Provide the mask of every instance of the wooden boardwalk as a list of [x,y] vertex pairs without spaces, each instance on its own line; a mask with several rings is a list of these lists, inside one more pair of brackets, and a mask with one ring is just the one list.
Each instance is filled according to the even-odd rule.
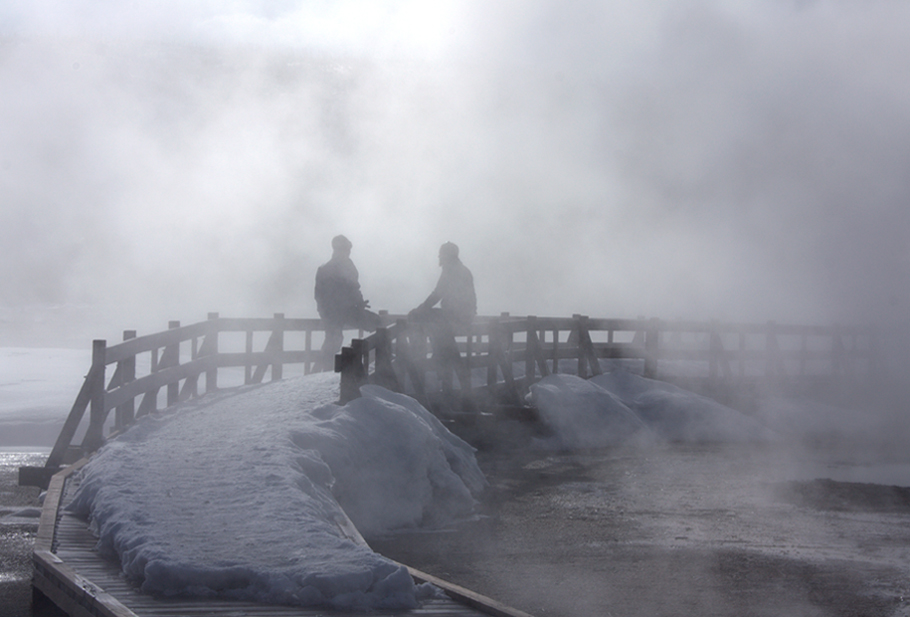
[[88,523],[64,511],[78,486],[78,477],[75,473],[88,459],[84,459],[60,472],[52,478],[43,508],[34,553],[35,574],[32,584],[71,617],[202,617],[362,617],[366,614],[375,617],[531,617],[526,614],[459,587],[409,568],[416,582],[430,582],[443,589],[447,596],[426,601],[416,610],[373,610],[368,613],[288,606],[205,598],[163,598],[145,594],[123,576],[118,563],[101,557],[94,549],[97,539],[88,528]]

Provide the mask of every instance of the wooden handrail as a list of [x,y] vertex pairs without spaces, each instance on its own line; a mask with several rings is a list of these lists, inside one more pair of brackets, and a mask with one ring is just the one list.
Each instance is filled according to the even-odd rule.
[[[435,367],[427,352],[426,335],[409,325],[405,316],[381,313],[382,329],[360,339],[337,358],[336,367],[342,374],[343,399],[359,395],[359,386],[368,382],[411,393],[426,405],[432,406],[427,376],[435,373],[447,396],[473,402],[485,399],[519,403],[535,380],[560,371],[561,361],[576,361],[578,374],[585,377],[601,372],[601,359],[640,361],[644,376],[655,378],[665,374],[661,367],[667,362],[702,362],[708,379],[726,381],[754,377],[777,379],[816,375],[856,376],[875,372],[875,342],[872,328],[855,326],[805,326],[773,323],[757,324],[607,318],[515,316],[477,316],[469,331],[458,333],[453,343],[460,356],[454,367]],[[321,351],[313,348],[313,333],[325,331],[319,318],[286,318],[282,313],[270,318],[224,318],[212,312],[205,321],[184,326],[172,321],[167,330],[143,336],[125,330],[123,342],[108,347],[105,341],[93,342],[93,363],[45,466],[50,472],[104,443],[103,429],[111,410],[116,410],[114,428],[120,431],[140,417],[157,409],[159,391],[165,389],[167,405],[199,395],[200,378],[204,379],[205,392],[216,391],[219,368],[245,367],[245,383],[260,383],[270,371],[270,380],[282,379],[284,366],[302,364],[305,374],[313,371],[321,359]],[[246,345],[242,352],[227,346],[219,337],[226,333],[245,333]],[[91,416],[81,446],[74,450],[72,442],[89,407]],[[486,384],[474,389],[468,377],[474,369],[486,369]],[[149,355],[148,374],[137,375],[138,356]],[[289,335],[296,332],[305,335],[303,349],[290,344]],[[256,348],[254,341],[257,332],[270,335],[263,348]],[[110,381],[105,384],[106,366],[116,366]],[[515,379],[513,368],[524,366],[523,379]],[[453,373],[458,376],[459,389],[453,390]]]
[[[678,321],[665,321],[657,319],[594,319],[578,314],[571,318],[515,317],[505,314],[499,317],[477,317],[470,332],[457,336],[455,342],[468,369],[487,367],[487,392],[498,386],[513,403],[538,379],[559,371],[560,360],[577,360],[577,374],[586,377],[601,373],[601,359],[640,361],[644,377],[657,378],[666,373],[658,367],[667,362],[696,362],[705,364],[705,378],[714,382],[748,379],[796,379],[814,376],[845,376],[857,371],[857,363],[865,363],[865,374],[872,375],[876,363],[874,333],[870,327],[850,326],[804,326],[769,322],[762,324]],[[396,339],[405,334],[406,324],[399,323],[397,332],[370,336],[356,342],[358,352],[345,354],[336,367],[346,385],[342,401],[356,396],[358,386],[375,380],[369,369],[371,353],[384,357],[395,353],[394,369],[396,383],[403,384],[409,379],[413,390],[423,402],[427,401],[425,374],[434,370],[427,362],[425,353],[414,356],[412,340],[396,344]],[[523,361],[525,374],[519,385],[512,375],[512,366]],[[692,335],[698,340],[687,344],[667,339]],[[461,397],[474,398],[473,388],[461,389]],[[818,339],[814,349],[809,346],[809,339]]]
[[[320,319],[287,319],[280,313],[271,318],[222,318],[216,313],[210,313],[207,320],[184,326],[171,321],[167,330],[139,337],[133,330],[125,331],[123,342],[109,346],[102,339],[93,342],[93,363],[45,466],[49,472],[100,446],[104,441],[103,430],[111,410],[116,410],[114,428],[121,431],[141,416],[157,409],[159,392],[165,390],[167,405],[199,395],[199,380],[204,379],[206,393],[217,389],[218,370],[231,367],[247,367],[245,383],[261,383],[271,368],[271,380],[282,379],[285,364],[304,365],[304,372],[310,372],[321,356],[320,350],[313,348],[313,332],[324,331]],[[244,352],[226,348],[218,339],[223,333],[245,333],[247,342]],[[303,332],[305,340],[303,349],[285,346],[285,333]],[[81,446],[74,449],[73,441],[90,407],[90,418]],[[266,333],[270,336],[263,349],[254,348],[253,339],[256,333]],[[139,356],[148,356],[148,372],[144,375],[136,375]],[[109,382],[105,383],[107,366],[116,367]],[[137,409],[136,398],[141,398]]]

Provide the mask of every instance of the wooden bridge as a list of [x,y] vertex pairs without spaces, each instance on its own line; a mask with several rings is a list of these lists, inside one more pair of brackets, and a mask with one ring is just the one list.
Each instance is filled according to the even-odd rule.
[[[869,378],[877,369],[874,335],[869,328],[664,321],[656,319],[593,319],[579,315],[568,318],[512,317],[478,317],[469,331],[457,332],[445,343],[459,353],[435,358],[425,330],[402,316],[381,314],[382,327],[365,338],[362,333],[335,357],[335,370],[341,373],[341,401],[354,399],[363,383],[375,383],[410,394],[438,413],[456,402],[457,411],[490,412],[523,405],[523,396],[535,381],[554,373],[567,372],[588,378],[614,366],[701,388],[768,383],[796,385]],[[103,340],[93,341],[92,365],[44,468],[20,468],[20,484],[48,487],[34,553],[34,586],[71,615],[139,616],[146,615],[316,615],[303,609],[203,600],[163,600],[141,595],[119,576],[119,566],[103,560],[92,550],[95,540],[85,524],[62,511],[78,481],[73,473],[106,440],[152,411],[223,387],[282,379],[286,374],[315,372],[326,367],[318,346],[325,331],[319,319],[287,319],[280,313],[271,318],[243,319],[223,318],[213,312],[205,321],[186,326],[172,321],[166,331],[140,337],[133,331],[124,331],[123,342],[110,346]],[[498,615],[502,617],[527,617],[524,613],[411,569],[415,581],[429,580],[444,589],[449,597],[407,615]]]

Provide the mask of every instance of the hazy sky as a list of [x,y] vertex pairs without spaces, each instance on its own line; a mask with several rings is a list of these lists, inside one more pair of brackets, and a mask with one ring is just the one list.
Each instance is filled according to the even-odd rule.
[[351,238],[365,296],[377,307],[404,313],[423,300],[438,278],[437,246],[452,240],[475,275],[480,313],[680,318],[830,323],[904,315],[910,305],[910,5],[896,1],[844,2],[823,0],[546,2],[267,2],[12,0],[0,6],[0,304],[106,306],[116,329],[134,327],[137,319],[198,321],[210,310],[226,316],[315,316],[312,288],[315,268],[330,257],[330,237],[342,232]]

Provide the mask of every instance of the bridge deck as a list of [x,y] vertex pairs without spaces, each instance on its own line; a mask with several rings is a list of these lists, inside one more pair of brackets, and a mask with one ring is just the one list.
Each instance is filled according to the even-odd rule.
[[[84,521],[63,510],[79,486],[72,467],[54,476],[46,498],[34,554],[35,568],[34,586],[72,617],[104,616],[109,617],[144,617],[148,616],[189,617],[201,616],[220,617],[327,617],[363,617],[362,613],[203,598],[163,598],[141,593],[136,586],[124,578],[117,563],[101,557],[94,549],[97,540]],[[519,611],[508,608],[492,600],[411,569],[412,576],[419,582],[429,581],[443,588],[449,596],[427,601],[415,610],[376,610],[369,613],[373,617],[481,617],[491,615],[502,617],[530,617]]]

